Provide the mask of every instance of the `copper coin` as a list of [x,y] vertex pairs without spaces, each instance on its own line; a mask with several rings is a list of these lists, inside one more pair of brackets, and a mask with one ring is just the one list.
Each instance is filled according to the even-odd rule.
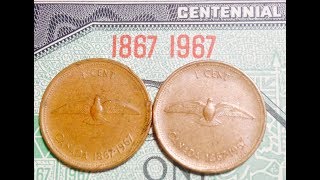
[[127,67],[116,61],[105,59],[86,59],[72,64],[61,71],[49,84],[42,98],[40,109],[40,126],[42,135],[50,151],[59,159],[66,164],[74,168],[86,171],[99,171],[113,168],[123,163],[131,157],[139,148],[144,142],[151,125],[151,104],[148,94],[142,81]]
[[156,96],[153,109],[153,118],[154,128],[160,147],[175,161],[184,167],[193,171],[203,173],[221,173],[232,169],[238,166],[247,160],[255,151],[259,145],[264,134],[266,123],[266,112],[262,96],[252,80],[241,71],[234,67],[221,62],[213,61],[197,61],[186,65],[180,68],[171,74],[161,86]]

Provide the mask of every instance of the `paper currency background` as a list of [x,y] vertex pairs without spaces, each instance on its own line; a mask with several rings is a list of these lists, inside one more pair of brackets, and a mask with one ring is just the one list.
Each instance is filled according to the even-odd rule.
[[[133,36],[141,34],[158,36],[155,49],[151,58],[138,59],[133,57],[125,58],[112,58],[130,67],[141,79],[157,81],[163,81],[172,72],[186,63],[197,60],[190,56],[186,58],[171,58],[169,54],[169,41],[170,35],[186,34],[192,36],[199,34],[217,36],[211,59],[223,61],[235,65],[245,72],[252,78],[263,93],[284,112],[286,108],[286,75],[285,2],[279,2],[275,1],[259,3],[252,3],[244,1],[230,2],[219,1],[211,3],[161,3],[155,4],[145,3],[117,4],[67,3],[54,3],[36,2],[34,9],[34,101],[34,171],[35,179],[280,179],[286,179],[286,129],[268,112],[267,127],[263,141],[253,156],[241,166],[227,173],[216,175],[201,175],[190,173],[171,163],[160,150],[151,132],[144,144],[134,156],[124,164],[112,170],[99,173],[86,173],[68,168],[50,154],[43,141],[40,133],[38,121],[39,106],[43,92],[50,81],[63,68],[76,61],[83,59],[96,57],[111,58],[112,35],[121,35],[126,34]],[[270,6],[270,13],[275,6],[282,17],[271,17],[267,16],[263,18],[251,17],[228,18],[186,19],[179,19],[177,12],[178,7],[223,6],[227,7],[254,6]],[[157,91],[155,87],[148,86],[147,89],[153,99]],[[281,115],[280,109],[273,109]]]

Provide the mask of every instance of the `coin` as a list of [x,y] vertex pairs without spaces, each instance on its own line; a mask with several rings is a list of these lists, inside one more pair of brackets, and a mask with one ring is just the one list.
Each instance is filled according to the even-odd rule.
[[153,108],[153,122],[154,130],[160,146],[168,156],[183,167],[196,172],[205,173],[221,173],[233,169],[246,161],[255,151],[258,147],[263,137],[266,124],[266,112],[263,99],[258,89],[250,78],[238,69],[230,65],[216,61],[197,61],[185,65],[174,72],[169,76],[161,86],[156,96]]
[[74,168],[86,171],[100,171],[113,168],[123,163],[131,157],[139,148],[145,140],[150,128],[151,120],[151,104],[149,96],[143,83],[129,68],[122,64],[113,60],[97,58],[79,61],[68,66],[55,76],[46,89],[42,98],[40,106],[40,126],[42,135],[48,147],[53,154],[64,163]]

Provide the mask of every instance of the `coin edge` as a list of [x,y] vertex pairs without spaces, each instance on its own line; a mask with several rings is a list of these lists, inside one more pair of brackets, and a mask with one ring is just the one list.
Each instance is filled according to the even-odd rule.
[[[143,82],[136,73],[133,72],[129,67],[122,63],[112,59],[104,58],[89,58],[74,62],[70,64],[64,68],[57,74],[52,78],[50,82],[47,86],[42,96],[39,109],[39,122],[41,135],[50,152],[56,157],[56,159],[61,161],[61,162],[69,167],[87,172],[99,172],[113,169],[123,164],[133,157],[142,146],[144,143],[150,130],[152,122],[152,103],[150,99],[150,96]],[[130,75],[131,73],[133,78],[134,76],[141,85],[143,90],[146,95],[147,102],[147,110],[148,114],[146,116],[147,121],[148,119],[148,124],[146,130],[144,134],[140,139],[139,143],[136,147],[132,152],[132,153],[122,160],[112,165],[100,166],[93,166],[96,168],[91,168],[89,164],[85,167],[78,164],[80,163],[68,162],[67,155],[65,159],[64,154],[54,151],[54,145],[48,141],[50,137],[49,138],[48,132],[44,132],[45,126],[46,128],[45,121],[42,117],[43,115],[44,106],[43,104],[47,101],[44,101],[49,91],[50,87],[54,84],[54,80],[60,76],[65,73],[70,69],[77,66],[81,65],[85,63],[89,63],[92,62],[107,62],[115,64],[122,68],[123,68],[129,72]],[[76,160],[71,160],[74,161]]]
[[[188,169],[197,173],[212,174],[217,174],[227,172],[232,170],[240,166],[244,163],[253,155],[260,145],[264,136],[266,127],[267,114],[266,111],[265,102],[260,90],[254,82],[248,75],[238,68],[230,64],[226,63],[222,61],[215,60],[211,61],[205,60],[197,60],[199,61],[194,61],[186,64],[177,69],[171,73],[161,85],[156,95],[153,105],[152,113],[153,123],[153,130],[155,133],[158,145],[164,151],[167,156],[183,167],[183,168]],[[191,167],[185,164],[172,155],[167,148],[166,148],[161,140],[160,135],[156,127],[156,121],[157,121],[155,117],[156,116],[157,106],[158,100],[161,93],[165,87],[168,81],[172,78],[179,72],[184,69],[190,66],[193,66],[198,64],[202,64],[204,63],[209,63],[209,64],[213,63],[222,64],[222,65],[236,69],[242,75],[249,80],[249,81],[257,92],[261,100],[263,111],[262,117],[263,123],[259,138],[258,138],[256,143],[253,148],[251,148],[250,152],[242,158],[239,162],[228,168],[216,170],[214,169],[207,169],[203,168],[198,169],[193,167]]]

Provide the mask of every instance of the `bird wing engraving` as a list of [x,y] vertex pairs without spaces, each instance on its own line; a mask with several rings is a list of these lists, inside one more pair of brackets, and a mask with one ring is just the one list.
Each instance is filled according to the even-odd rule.
[[104,112],[108,114],[124,114],[135,115],[139,115],[140,113],[138,109],[134,106],[126,102],[124,102],[117,100],[108,100],[103,103]]
[[81,100],[68,102],[63,104],[63,105],[58,107],[58,108],[52,110],[51,113],[64,114],[89,114],[90,108],[92,103],[93,102],[86,99],[85,100]]
[[[84,100],[73,101],[65,103],[52,111],[52,113],[65,114],[90,114],[90,109],[92,106],[93,102],[92,98],[91,100],[86,99]],[[117,100],[108,100],[103,103],[103,108],[102,112],[105,113],[113,114],[117,113],[120,114],[124,114],[139,115],[140,113],[137,109],[137,108],[132,105],[128,103]]]
[[247,112],[241,109],[231,105],[224,103],[220,103],[216,105],[216,117],[226,116],[231,117],[239,117],[247,119],[254,119],[254,117]]
[[165,107],[164,111],[168,113],[180,113],[193,114],[197,115],[201,117],[203,117],[203,109],[205,106],[205,104],[199,101],[183,101],[185,102],[180,102],[173,104],[169,105],[166,107]]

